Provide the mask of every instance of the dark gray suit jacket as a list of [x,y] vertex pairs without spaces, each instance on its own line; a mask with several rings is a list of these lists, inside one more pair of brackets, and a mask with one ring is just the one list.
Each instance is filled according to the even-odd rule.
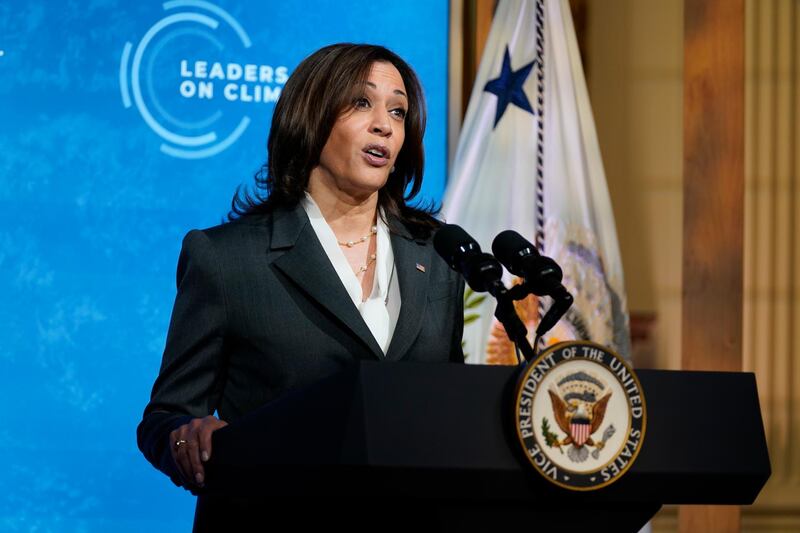
[[401,309],[390,346],[385,356],[350,298],[318,240],[302,206],[291,209],[279,209],[270,214],[249,217],[202,231],[194,230],[186,235],[177,268],[177,292],[161,368],[137,432],[139,448],[151,463],[178,484],[179,475],[170,453],[169,432],[192,419],[217,412],[220,418],[230,423],[291,389],[303,387],[333,374],[356,359],[389,361],[448,362],[463,363],[462,341],[464,281],[434,252],[431,240],[414,239],[408,231],[390,234],[401,296]]

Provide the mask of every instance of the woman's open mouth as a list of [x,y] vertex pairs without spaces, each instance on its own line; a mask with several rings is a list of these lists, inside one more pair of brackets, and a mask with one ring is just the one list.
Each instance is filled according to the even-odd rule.
[[370,165],[378,167],[384,166],[388,164],[391,156],[389,149],[384,146],[376,144],[369,144],[362,150],[365,159]]

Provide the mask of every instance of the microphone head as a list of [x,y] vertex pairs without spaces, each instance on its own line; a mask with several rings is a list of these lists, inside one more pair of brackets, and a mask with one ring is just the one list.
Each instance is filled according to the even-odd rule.
[[545,293],[552,296],[554,290],[563,289],[561,282],[563,278],[563,272],[560,266],[552,258],[545,256],[540,256],[537,262],[536,271]]
[[524,278],[536,295],[549,295],[560,287],[563,273],[560,267],[553,259],[540,255],[533,244],[513,230],[507,230],[498,234],[492,245],[493,254],[512,274]]
[[447,263],[454,270],[461,271],[458,264],[468,257],[482,253],[479,244],[464,230],[460,226],[453,224],[444,224],[435,234],[433,240],[434,249]]
[[467,232],[457,225],[445,224],[435,233],[433,241],[435,250],[448,264],[451,268],[463,275],[468,285],[476,292],[494,291],[502,288],[502,266],[494,257],[487,253],[483,253],[478,243]]
[[539,254],[535,247],[530,242],[515,231],[511,230],[505,230],[498,234],[495,238],[492,244],[492,251],[494,255],[512,274],[522,277],[526,276],[526,268],[525,261],[538,258]]

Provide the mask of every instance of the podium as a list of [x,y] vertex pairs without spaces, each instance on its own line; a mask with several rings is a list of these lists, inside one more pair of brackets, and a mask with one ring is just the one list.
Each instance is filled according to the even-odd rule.
[[526,462],[512,432],[510,399],[519,369],[514,367],[438,364],[361,362],[304,390],[291,392],[213,434],[213,456],[207,467],[206,486],[198,502],[197,524],[227,524],[234,518],[249,523],[331,526],[338,522],[351,530],[502,531],[515,529],[577,531],[587,530],[636,531],[665,504],[752,504],[771,473],[754,374],[744,373],[638,370],[638,375],[646,398],[648,417],[645,439],[637,460],[622,479],[607,487],[589,492],[573,492],[550,484]]

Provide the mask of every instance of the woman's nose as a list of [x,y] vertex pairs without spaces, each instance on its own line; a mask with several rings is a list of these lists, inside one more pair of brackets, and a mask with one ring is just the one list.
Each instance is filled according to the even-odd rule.
[[371,132],[383,136],[387,136],[391,135],[392,131],[391,124],[387,116],[385,116],[381,113],[376,112],[373,117],[373,120],[371,126]]

